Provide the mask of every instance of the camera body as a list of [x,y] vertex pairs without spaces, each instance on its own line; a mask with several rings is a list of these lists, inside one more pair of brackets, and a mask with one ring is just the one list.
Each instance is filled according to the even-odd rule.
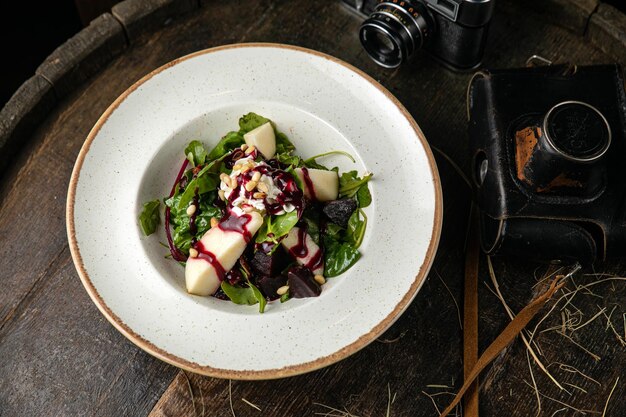
[[380,65],[390,68],[394,68],[411,59],[417,50],[422,48],[429,52],[433,57],[451,69],[459,71],[473,70],[481,64],[489,23],[492,16],[495,0],[343,0],[345,4],[367,17],[361,27],[359,36],[364,47],[372,59]]
[[481,214],[481,243],[485,253],[510,255],[534,260],[591,263],[597,259],[625,256],[626,250],[626,183],[622,166],[626,155],[626,99],[621,68],[617,65],[587,66],[560,66],[484,71],[477,73],[470,83],[468,94],[469,130],[474,185]]

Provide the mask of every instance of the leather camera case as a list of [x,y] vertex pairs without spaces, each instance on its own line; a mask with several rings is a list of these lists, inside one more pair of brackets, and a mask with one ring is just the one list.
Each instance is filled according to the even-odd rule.
[[[541,67],[482,71],[474,75],[468,89],[469,133],[474,187],[481,214],[480,218],[481,244],[484,251],[492,255],[510,255],[532,260],[591,263],[597,259],[626,256],[626,126],[626,102],[622,72],[618,65],[579,66],[554,65]],[[521,181],[516,166],[516,123],[528,115],[545,115],[555,104],[572,100],[587,103],[599,110],[606,118],[612,135],[609,147],[602,161],[600,186],[590,195],[564,192],[544,193],[531,189]]]

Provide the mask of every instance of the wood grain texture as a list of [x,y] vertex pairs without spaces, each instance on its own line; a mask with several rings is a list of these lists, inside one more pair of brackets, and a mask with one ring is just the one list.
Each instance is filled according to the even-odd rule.
[[596,45],[619,62],[623,63],[626,62],[626,15],[622,14],[614,7],[603,2],[598,8],[597,12],[592,16],[587,34],[587,37]]
[[129,40],[133,42],[143,34],[149,33],[155,30],[171,23],[174,18],[198,8],[198,0],[126,0],[115,5],[111,10],[112,15],[119,20],[124,27],[126,33]]
[[[337,1],[275,0],[226,2],[215,0],[159,29],[147,33],[117,56],[109,55],[107,63],[87,81],[64,91],[68,94],[35,130],[0,182],[0,245],[9,256],[0,257],[0,400],[1,415],[195,415],[204,409],[204,416],[231,416],[229,396],[237,416],[284,415],[304,416],[327,411],[320,403],[364,416],[381,416],[387,412],[388,388],[395,400],[391,407],[391,416],[436,416],[434,405],[426,395],[455,390],[462,384],[460,312],[463,283],[463,237],[469,211],[470,192],[447,160],[436,153],[444,192],[444,227],[440,247],[431,273],[414,302],[381,339],[336,365],[305,375],[277,381],[233,382],[231,398],[227,381],[189,374],[195,409],[185,375],[134,347],[109,325],[89,300],[71,263],[65,235],[65,197],[72,166],[85,137],[100,115],[117,96],[145,74],[175,58],[211,46],[248,41],[268,41],[295,44],[332,54],[366,71],[399,98],[416,119],[431,144],[442,150],[468,173],[470,165],[466,134],[465,89],[471,75],[448,72],[421,53],[415,64],[392,71],[377,67],[364,53],[356,36],[360,20]],[[547,23],[513,0],[498,1],[484,63],[490,67],[522,66],[529,55],[539,54],[556,62],[599,63],[613,59],[570,31]],[[601,410],[615,379],[626,366],[625,352],[600,318],[587,326],[589,332],[573,334],[573,338],[602,357],[597,361],[555,332],[545,332],[540,341],[547,361],[570,363],[602,383],[601,387],[574,374],[556,369],[559,378],[588,390],[587,394],[574,388],[565,394],[534,370],[543,394],[588,409]],[[481,378],[481,416],[535,416],[534,392],[522,382],[529,379],[525,350],[516,341]],[[533,296],[535,265],[514,258],[494,263],[502,290],[514,311],[519,311]],[[509,321],[498,301],[482,282],[489,280],[482,258],[479,278],[480,328],[479,350],[483,350]],[[589,318],[604,306],[618,304],[613,318],[623,311],[624,283],[616,282],[593,290],[604,299],[587,294],[575,304]],[[626,415],[622,377],[608,415]],[[550,416],[563,406],[546,398],[541,415]],[[441,394],[433,398],[441,409],[452,396]],[[621,263],[597,267],[616,272],[626,271]],[[243,402],[243,398],[261,407],[262,413]],[[431,385],[449,385],[449,390]]]
[[57,101],[50,83],[39,75],[35,75],[23,83],[0,111],[0,176],[15,153],[24,146],[24,142],[29,138],[33,131],[46,117],[55,105]]
[[600,3],[600,0],[532,0],[527,3],[530,12],[539,13],[543,19],[551,24],[555,24],[570,30],[575,33],[581,36],[584,34],[590,18]]
[[105,13],[92,21],[89,26],[67,41],[53,52],[37,69],[36,73],[49,81],[53,86],[57,97],[62,98],[91,76],[99,71],[103,66],[120,53],[126,46],[126,41],[121,24],[110,13]]

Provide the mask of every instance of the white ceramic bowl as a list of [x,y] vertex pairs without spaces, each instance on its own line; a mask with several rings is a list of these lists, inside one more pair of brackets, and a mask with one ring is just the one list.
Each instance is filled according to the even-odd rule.
[[[94,126],[78,156],[69,187],[67,210],[68,235],[75,266],[91,298],[110,322],[135,344],[164,361],[195,372],[224,378],[247,379],[277,378],[314,370],[340,360],[366,346],[394,322],[418,292],[430,268],[438,244],[442,218],[442,198],[436,165],[422,132],[404,107],[385,89],[361,71],[333,57],[298,47],[270,44],[238,44],[201,51],[173,61],[145,76],[117,99]],[[270,304],[263,315],[258,313],[258,306],[242,306],[210,297],[191,296],[185,291],[183,267],[165,257],[165,234],[142,237],[136,218],[144,201],[166,196],[183,159],[183,148],[191,139],[201,139],[210,149],[228,130],[236,130],[238,117],[251,111],[267,116],[292,139],[300,156],[309,156],[332,150],[346,150],[357,158],[356,164],[342,157],[324,159],[326,165],[375,173],[370,186],[374,202],[366,210],[369,221],[361,250],[363,257],[350,271],[327,282],[320,297]]]

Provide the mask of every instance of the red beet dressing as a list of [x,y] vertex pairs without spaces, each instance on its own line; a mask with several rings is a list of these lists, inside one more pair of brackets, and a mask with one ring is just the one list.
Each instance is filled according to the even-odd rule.
[[[171,211],[169,207],[166,207],[165,212],[165,229],[169,248],[172,255],[173,259],[180,262],[184,262],[187,259],[183,252],[181,251],[174,245],[173,240],[171,235],[170,224]],[[176,190],[176,188],[180,182],[182,178],[188,163],[188,159],[185,159],[181,167],[174,183],[171,190],[169,197],[173,196]]]
[[195,248],[198,252],[198,259],[202,259],[206,261],[213,266],[220,281],[223,281],[226,275],[226,272],[221,264],[213,253],[209,251],[203,246],[202,242],[196,242]]
[[220,222],[218,225],[219,228],[224,231],[229,231],[236,232],[242,234],[246,243],[247,243],[251,240],[252,236],[250,232],[247,228],[247,224],[251,221],[251,215],[247,214],[242,214],[240,217],[230,211]]
[[[307,232],[306,227],[299,227],[297,237],[297,242],[294,246],[289,249],[289,253],[294,257],[299,259],[303,259],[308,256],[309,252],[309,248],[307,247],[306,242]],[[323,260],[322,251],[318,249],[304,266],[308,268],[312,271],[314,271],[319,268],[323,265]]]
[[[236,232],[242,234],[246,243],[246,244],[251,240],[252,236],[250,232],[247,228],[247,224],[251,221],[251,215],[245,214],[238,216],[230,211],[220,222],[217,227],[224,231]],[[198,257],[196,258],[206,261],[213,266],[220,281],[224,280],[227,272],[214,254],[205,248],[201,241],[195,243],[194,247],[198,252]]]
[[303,178],[305,183],[305,185],[309,192],[312,200],[317,200],[315,190],[311,179],[307,168],[306,167],[302,167],[301,169],[303,174]]

